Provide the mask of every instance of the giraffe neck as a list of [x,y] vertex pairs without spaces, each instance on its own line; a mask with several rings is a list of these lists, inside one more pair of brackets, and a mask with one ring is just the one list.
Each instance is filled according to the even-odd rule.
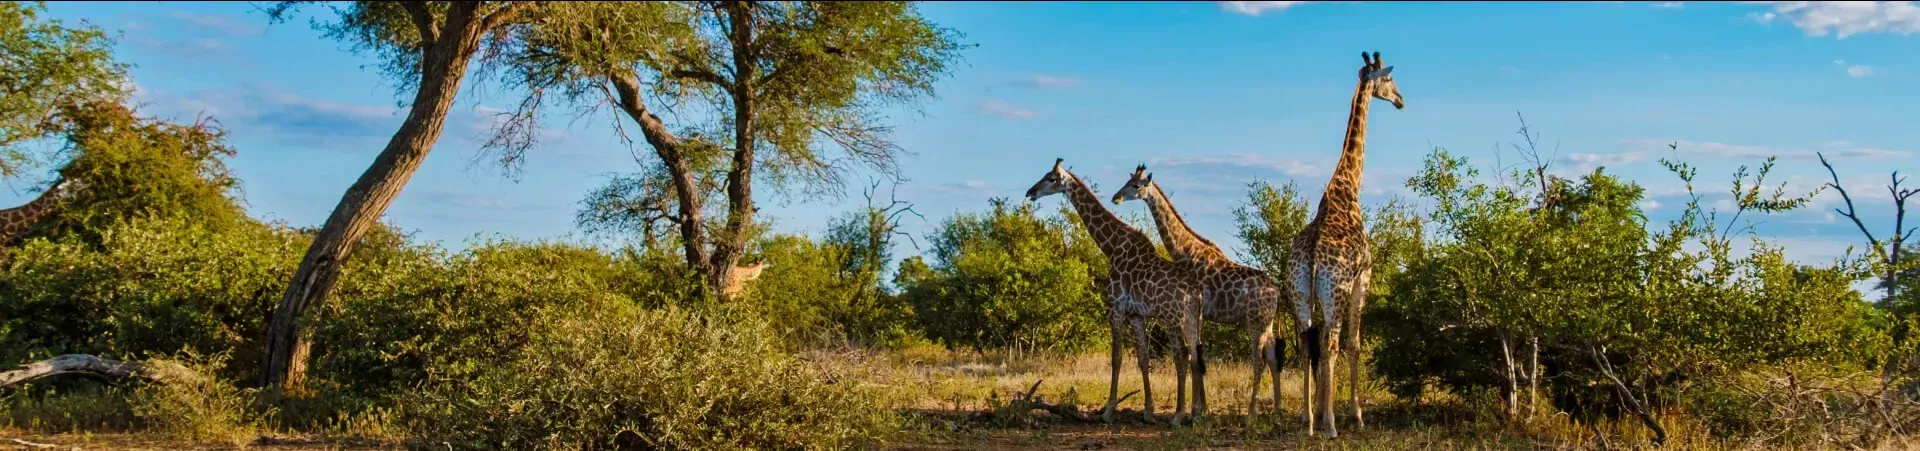
[[1157,225],[1158,230],[1169,251],[1176,259],[1206,263],[1231,262],[1218,246],[1193,231],[1177,211],[1163,191],[1159,189],[1158,184],[1149,185],[1141,199],[1148,205]]
[[0,210],[0,237],[9,242],[16,238],[41,219],[50,214],[63,198],[61,194],[61,185],[57,183],[53,188],[49,188],[38,197],[24,205],[8,209]]
[[1329,210],[1358,212],[1360,184],[1363,172],[1366,135],[1366,125],[1370,100],[1367,94],[1367,80],[1361,80],[1355,91],[1351,106],[1350,115],[1341,156],[1321,199],[1320,214],[1326,214]]
[[1070,188],[1066,194],[1068,199],[1096,244],[1109,259],[1112,264],[1119,264],[1122,260],[1115,257],[1143,251],[1152,252],[1152,244],[1146,235],[1133,228],[1122,219],[1101,204],[1099,198],[1089,186],[1076,175],[1069,174]]

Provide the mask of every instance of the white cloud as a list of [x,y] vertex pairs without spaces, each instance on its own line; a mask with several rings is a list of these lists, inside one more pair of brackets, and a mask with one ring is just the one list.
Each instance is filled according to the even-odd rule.
[[1833,64],[1839,67],[1843,67],[1846,73],[1850,76],[1856,78],[1866,77],[1873,75],[1871,67],[1857,64],[1849,66],[1845,60],[1834,60]]
[[1081,80],[1075,77],[1040,75],[1034,75],[1023,81],[1023,83],[1034,87],[1043,88],[1058,89],[1074,87],[1080,84]]
[[1762,24],[1770,24],[1776,19],[1787,20],[1810,36],[1825,36],[1832,33],[1839,40],[1855,34],[1877,33],[1910,34],[1920,32],[1920,6],[1910,1],[1782,1],[1778,2],[1746,2],[1756,4],[1766,4],[1771,6],[1771,12],[1750,13],[1748,17]]
[[1300,176],[1314,173],[1319,169],[1316,165],[1295,160],[1271,158],[1263,155],[1247,153],[1227,153],[1218,155],[1162,158],[1153,158],[1149,164],[1153,167],[1185,167],[1206,165],[1269,169],[1290,176]]
[[1572,153],[1563,158],[1564,161],[1573,165],[1582,173],[1590,172],[1595,168],[1603,166],[1613,166],[1624,165],[1644,160],[1646,151],[1630,151],[1621,153]]
[[1659,2],[1652,5],[1656,8],[1669,9],[1675,9],[1683,7],[1684,2]]
[[1651,199],[1647,199],[1640,202],[1640,207],[1644,210],[1655,210],[1659,209],[1663,205],[1659,202]]
[[[1832,159],[1893,159],[1910,157],[1912,152],[1855,146],[1845,142],[1826,142],[1821,149],[1778,148],[1762,146],[1731,144],[1715,142],[1698,142],[1668,139],[1628,138],[1617,141],[1630,150],[1624,154],[1638,153],[1644,156],[1647,152],[1667,149],[1681,153],[1714,157],[1755,159],[1773,156],[1783,159],[1816,159],[1818,154],[1823,154]],[[1669,148],[1670,143],[1678,148]]]
[[203,30],[235,37],[254,36],[262,33],[265,27],[256,25],[250,25],[224,16],[208,14],[201,14],[185,11],[176,10],[168,13],[169,18]]
[[1037,118],[1039,114],[1033,110],[1020,107],[1011,104],[1004,100],[996,98],[989,98],[982,102],[979,109],[983,113],[1003,118],[1020,120]]
[[1312,2],[1306,1],[1224,1],[1220,3],[1223,10],[1250,16],[1257,16],[1269,11],[1280,12],[1290,8]]

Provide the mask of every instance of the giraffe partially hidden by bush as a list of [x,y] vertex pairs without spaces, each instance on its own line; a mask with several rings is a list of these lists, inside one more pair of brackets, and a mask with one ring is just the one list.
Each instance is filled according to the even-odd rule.
[[[1253,378],[1248,415],[1249,422],[1256,416],[1261,380],[1267,369],[1273,370],[1274,413],[1281,412],[1278,343],[1274,322],[1284,292],[1264,271],[1241,265],[1228,258],[1220,248],[1191,229],[1142,164],[1134,171],[1127,184],[1114,194],[1111,202],[1118,204],[1126,200],[1141,200],[1148,205],[1163,241],[1176,262],[1186,266],[1198,276],[1204,300],[1203,316],[1207,321],[1241,327],[1251,335]],[[1305,323],[1308,318],[1298,317],[1296,323]]]
[[1359,81],[1353,99],[1342,154],[1324,191],[1315,216],[1292,241],[1290,256],[1292,287],[1300,308],[1314,310],[1313,323],[1300,325],[1304,341],[1309,342],[1307,358],[1314,368],[1310,375],[1315,393],[1310,398],[1307,431],[1312,434],[1316,413],[1329,438],[1337,437],[1333,414],[1332,369],[1339,346],[1340,331],[1346,326],[1346,350],[1351,361],[1349,384],[1357,428],[1365,428],[1357,386],[1360,377],[1359,350],[1362,312],[1370,283],[1371,255],[1359,199],[1362,176],[1368,107],[1373,97],[1390,102],[1398,110],[1405,105],[1390,74],[1393,67],[1383,66],[1378,51],[1371,58],[1363,51],[1363,66],[1359,71]]
[[1061,166],[1063,159],[1057,159],[1055,165],[1026,192],[1030,202],[1052,194],[1064,193],[1096,244],[1109,261],[1109,277],[1107,293],[1108,316],[1112,333],[1110,393],[1102,416],[1109,422],[1117,401],[1122,326],[1131,326],[1136,343],[1137,357],[1142,376],[1146,418],[1151,422],[1153,409],[1149,376],[1148,347],[1144,320],[1152,320],[1176,332],[1180,351],[1176,357],[1176,406],[1174,425],[1179,424],[1182,411],[1186,408],[1184,387],[1188,367],[1193,368],[1193,417],[1198,418],[1205,412],[1204,361],[1201,357],[1201,299],[1196,277],[1185,267],[1160,256],[1149,238],[1103,206],[1091,188]]
[[764,270],[772,266],[771,262],[762,262],[751,265],[745,266],[738,266],[732,271],[727,284],[723,289],[723,296],[727,299],[735,299],[738,294],[744,291],[748,284],[760,277]]
[[67,199],[87,186],[85,182],[79,179],[62,177],[35,199],[22,206],[0,210],[0,242],[10,246],[18,241],[24,233],[40,220],[48,216]]

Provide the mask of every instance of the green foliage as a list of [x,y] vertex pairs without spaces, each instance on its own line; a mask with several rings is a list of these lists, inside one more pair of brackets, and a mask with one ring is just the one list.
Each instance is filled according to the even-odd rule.
[[556,244],[527,244],[508,242],[481,242],[459,254],[442,258],[432,248],[401,248],[384,258],[355,258],[360,270],[349,268],[350,283],[341,289],[340,298],[316,330],[315,375],[353,393],[387,395],[414,388],[429,381],[466,378],[486,367],[500,365],[518,349],[527,345],[535,331],[526,327],[541,311],[586,303],[597,305],[631,303],[618,292],[627,278],[636,277],[631,266],[592,249]]
[[72,240],[34,240],[10,252],[11,262],[0,274],[0,326],[0,361],[17,362],[69,353],[84,353],[130,359],[164,356],[183,351],[206,355],[231,351],[237,359],[220,373],[235,378],[251,375],[269,307],[283,288],[307,239],[291,231],[256,225],[219,228],[173,219],[132,222],[103,231],[99,245]]
[[[1673,383],[1786,363],[1817,362],[1832,368],[1860,367],[1884,355],[1886,321],[1850,287],[1868,273],[1850,262],[1821,267],[1790,264],[1777,249],[1756,240],[1749,257],[1731,258],[1729,232],[1736,230],[1732,219],[1724,226],[1715,223],[1717,212],[1702,212],[1697,195],[1680,220],[1664,233],[1650,234],[1638,206],[1642,189],[1597,171],[1573,180],[1515,172],[1513,185],[1489,185],[1472,180],[1478,175],[1461,160],[1437,150],[1408,186],[1437,204],[1430,216],[1441,236],[1391,284],[1396,295],[1367,323],[1384,344],[1374,358],[1375,367],[1401,395],[1412,395],[1433,382],[1457,391],[1496,387],[1509,391],[1516,379],[1526,379],[1529,344],[1537,339],[1549,389],[1564,396],[1590,392],[1593,384],[1611,385],[1611,372],[1638,389],[1670,389]],[[1760,194],[1770,162],[1748,180],[1745,167],[1736,173],[1734,219],[1749,211],[1776,212],[1805,203],[1776,189],[1771,197]],[[1691,187],[1692,172],[1681,164],[1672,166]],[[1529,197],[1524,187],[1541,187],[1545,191]],[[1688,241],[1701,245],[1697,253],[1682,248]]]
[[[230,382],[213,376],[195,380],[181,380],[164,383],[142,383],[134,389],[128,400],[131,413],[147,430],[183,440],[225,442],[239,444],[251,442],[264,417],[251,408],[256,390],[240,390]],[[226,366],[219,358],[203,359],[188,355],[186,369],[212,375],[210,371]]]
[[[1271,185],[1263,181],[1249,183],[1247,204],[1234,209],[1234,218],[1237,229],[1236,235],[1248,246],[1249,253],[1264,271],[1276,276],[1283,275],[1288,272],[1291,241],[1308,222],[1311,213],[1305,200],[1299,195],[1296,184],[1290,181],[1283,185],[1277,190]],[[1283,277],[1275,277],[1278,282],[1289,282]]]
[[205,120],[190,126],[137,117],[133,111],[121,105],[101,102],[62,108],[69,123],[63,131],[69,152],[76,156],[60,171],[62,176],[84,180],[88,187],[74,194],[50,217],[25,236],[55,238],[74,236],[86,243],[99,244],[106,229],[126,221],[174,218],[213,228],[235,227],[254,223],[234,199],[238,196],[238,182],[228,171],[223,161],[236,153],[224,143],[225,132]]
[[927,336],[953,346],[984,348],[1008,347],[1076,351],[1100,345],[1109,334],[1105,313],[1105,261],[1083,228],[1064,211],[1058,217],[1042,218],[1034,214],[1031,203],[1010,209],[1003,201],[995,201],[993,210],[984,214],[962,214],[944,221],[933,240],[933,266],[923,268],[917,259],[897,277]]
[[870,404],[872,397],[850,383],[841,383],[786,353],[773,334],[755,325],[667,310],[645,310],[619,304],[597,304],[544,311],[525,325],[533,333],[528,346],[504,350],[498,364],[477,367],[468,378],[438,380],[407,406],[420,443],[466,449],[597,448],[704,449],[832,449],[873,445],[895,425],[891,413]]
[[117,103],[125,96],[125,64],[113,60],[111,52],[112,40],[102,30],[83,21],[78,27],[69,27],[56,20],[42,17],[46,9],[42,2],[0,2],[0,72],[5,74],[0,80],[0,115],[0,177],[13,177],[31,158],[18,145],[56,131],[63,119],[59,114],[64,107],[102,101]]

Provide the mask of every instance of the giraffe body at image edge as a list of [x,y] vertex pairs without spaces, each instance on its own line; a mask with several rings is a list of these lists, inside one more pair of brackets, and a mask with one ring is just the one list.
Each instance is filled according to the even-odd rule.
[[73,179],[63,176],[50,187],[33,200],[18,207],[0,210],[0,243],[12,244],[36,223],[52,213],[67,199],[77,192],[86,188],[87,184],[79,179]]
[[1103,417],[1109,419],[1117,404],[1121,333],[1123,326],[1132,328],[1146,403],[1146,416],[1152,416],[1152,394],[1149,376],[1145,322],[1152,321],[1176,332],[1179,352],[1175,357],[1176,373],[1176,426],[1185,406],[1185,393],[1181,392],[1189,366],[1193,369],[1193,416],[1197,418],[1205,412],[1205,368],[1200,340],[1202,319],[1200,291],[1192,274],[1184,267],[1158,254],[1150,238],[1108,210],[1085,182],[1062,167],[1063,159],[1057,159],[1053,167],[1026,192],[1029,202],[1053,194],[1063,194],[1109,262],[1109,282],[1106,294],[1110,329],[1114,336],[1110,346],[1110,390]]

